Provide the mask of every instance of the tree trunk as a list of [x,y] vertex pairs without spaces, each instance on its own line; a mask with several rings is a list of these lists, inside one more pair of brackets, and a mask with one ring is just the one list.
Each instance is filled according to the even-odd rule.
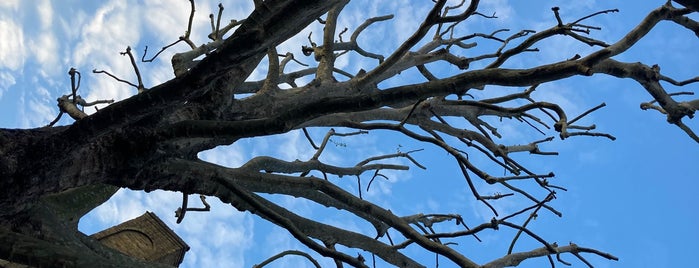
[[[191,183],[158,175],[153,168],[169,157],[195,158],[198,151],[218,145],[220,140],[202,142],[196,145],[196,149],[186,148],[178,141],[164,139],[161,129],[183,120],[217,119],[220,115],[217,111],[230,105],[232,93],[229,89],[243,82],[266,54],[267,48],[275,46],[297,33],[339,1],[293,0],[264,1],[221,47],[183,75],[102,110],[69,126],[31,129],[0,129],[0,234],[0,258],[39,267],[74,266],[90,266],[95,263],[116,267],[154,266],[125,256],[103,246],[77,230],[78,219],[108,199],[120,187],[150,190],[161,188],[185,192],[192,191]],[[222,77],[227,77],[227,87],[217,87]],[[154,176],[147,177],[139,176],[144,172]]]

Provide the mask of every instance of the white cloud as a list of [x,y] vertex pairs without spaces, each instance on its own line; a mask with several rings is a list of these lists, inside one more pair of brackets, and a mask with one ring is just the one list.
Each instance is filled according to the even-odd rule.
[[586,104],[583,97],[581,96],[579,92],[560,82],[553,82],[549,83],[543,84],[532,93],[533,100],[544,101],[557,104],[566,111],[569,120],[583,112],[583,108]]
[[[93,75],[91,80],[85,81],[86,75],[90,70],[95,69],[105,70],[122,79],[129,81],[136,81],[133,68],[128,57],[118,53],[125,51],[126,47],[136,45],[140,38],[141,20],[141,10],[133,5],[120,1],[110,1],[102,6],[91,16],[92,20],[86,22],[81,29],[82,33],[72,57],[72,65],[83,72],[84,84],[82,95],[88,100],[107,99],[121,100],[136,94],[136,89],[123,83],[119,83],[104,75]],[[134,48],[132,52],[137,58],[138,51]]]
[[494,14],[497,18],[497,20],[490,20],[497,23],[503,24],[511,22],[515,13],[514,9],[509,4],[507,0],[494,0],[492,1],[483,1],[479,6],[478,11],[488,16]]
[[227,146],[221,146],[205,151],[199,153],[198,157],[203,160],[212,163],[227,167],[238,167],[244,163],[244,148],[237,143]]
[[134,218],[139,216],[145,212],[145,207],[141,199],[139,198],[138,193],[135,193],[126,189],[121,189],[108,201],[94,209],[94,210],[87,214],[86,217],[94,213],[94,216],[102,226],[109,227]]
[[[163,83],[173,78],[174,77],[173,70],[168,60],[164,60],[159,56],[158,60],[154,61],[154,63],[147,63],[139,65],[142,67],[147,67],[147,69],[142,68],[141,70],[144,70],[145,76],[143,77],[146,87]],[[149,51],[148,55],[152,55]],[[141,74],[144,75],[144,73]]]
[[[164,1],[148,0],[144,2],[149,15],[144,18],[146,22],[144,25],[156,33],[155,40],[172,42],[185,33],[188,21],[190,7],[188,1]],[[201,14],[202,10],[199,10],[200,6],[195,14],[196,23],[192,26],[198,27],[194,29],[204,28],[201,25],[206,22],[206,16]]]
[[0,98],[1,100],[4,92],[4,91],[8,90],[11,86],[15,85],[16,83],[15,77],[10,72],[0,71]]
[[[87,61],[104,60],[113,57],[117,51],[122,51],[128,46],[138,41],[140,25],[138,16],[128,15],[136,12],[127,9],[127,4],[120,1],[110,1],[101,7],[92,15],[93,19],[83,24],[81,31],[82,33],[80,42],[76,46],[77,49],[72,57],[76,65],[83,65]],[[98,55],[100,58],[93,57]]]
[[[219,266],[223,263],[229,263],[231,267],[244,267],[245,253],[253,245],[253,233],[254,227],[251,215],[238,212],[228,204],[224,204],[215,198],[208,198],[207,202],[211,205],[211,212],[189,212],[181,224],[175,224],[175,217],[168,217],[169,223],[174,229],[191,247],[185,258],[185,264],[189,267],[210,267]],[[200,205],[198,198],[193,194],[190,198],[190,206],[195,207]],[[180,202],[179,196],[175,201]]]
[[[146,21],[145,26],[151,30],[156,34],[155,39],[166,42],[173,42],[186,31],[190,13],[190,4],[186,1],[180,1],[176,2],[156,0],[146,0],[144,5],[149,12],[145,19]],[[192,31],[190,38],[198,45],[202,43],[210,41],[207,36],[211,31],[210,20],[208,15],[214,13],[216,17],[218,13],[218,5],[212,5],[213,2],[195,2],[195,12],[193,20]],[[224,25],[232,19],[240,20],[245,18],[252,10],[252,6],[251,2],[227,1],[220,1],[224,8],[221,24]]]
[[39,65],[43,68],[40,72],[51,74],[55,74],[61,70],[62,66],[58,62],[58,41],[52,33],[47,31],[42,33],[34,40],[30,40],[28,45],[29,49],[34,56],[37,60]]
[[[60,14],[58,18],[56,23],[60,28],[63,35],[61,36],[67,41],[72,41],[80,37],[82,33],[82,27],[76,27],[79,25],[84,25],[86,20],[88,19],[88,16],[84,10],[78,10],[80,9],[72,11],[67,17],[64,17],[64,14]],[[67,50],[64,54],[70,54]]]
[[[286,161],[291,161],[298,160],[305,161],[311,158],[315,152],[300,130],[287,133],[266,137],[260,137],[253,139],[249,139],[242,141],[244,145],[252,149],[250,155],[254,157],[255,156],[266,155],[273,156]],[[319,138],[314,141],[318,144]]]
[[[422,22],[426,16],[425,6],[417,7],[414,2],[404,0],[402,1],[395,1],[389,10],[396,10],[394,20],[395,29],[392,38],[396,44],[400,44],[409,38],[420,24],[416,21]],[[396,45],[392,47],[398,47]]]
[[17,70],[23,67],[26,55],[24,41],[24,34],[21,25],[12,20],[4,19],[0,19],[0,40],[4,40],[0,44],[0,67],[4,67],[13,70]]
[[33,91],[27,90],[22,91],[19,100],[18,106],[19,120],[18,125],[23,128],[27,128],[43,126],[55,118],[56,112],[53,106],[48,105],[50,102],[51,96],[48,90],[45,87],[32,83],[37,89]]
[[306,139],[301,133],[301,131],[294,131],[287,134],[280,135],[280,141],[276,151],[274,155],[280,155],[283,159],[290,160],[305,160],[309,159],[313,156],[314,152],[308,148],[311,148]]
[[579,1],[575,1],[567,2],[566,1],[565,8],[561,10],[561,14],[566,12],[566,10],[570,10],[571,13],[578,12],[582,10],[587,11],[592,10],[598,8],[598,3],[597,5],[596,0],[581,0]]
[[40,86],[35,90],[36,95],[39,97],[41,97],[42,101],[48,102],[51,97],[51,95],[46,87]]
[[[292,249],[293,248],[291,239],[288,231],[278,228],[274,228],[273,231],[269,232],[265,239],[266,240],[260,244],[271,246],[265,247],[264,251],[261,255],[265,257],[270,257],[283,251]],[[304,267],[302,263],[299,262],[299,260],[295,260],[291,258],[283,258],[274,262],[280,267]],[[295,265],[292,265],[292,261]]]
[[[29,33],[26,41],[29,54],[35,58],[42,68],[35,73],[45,78],[51,77],[63,72],[64,65],[59,63],[59,49],[60,45],[53,28],[54,20],[54,11],[50,1],[45,0],[40,3],[36,3],[36,12],[34,16],[38,17],[40,25],[38,31],[31,32],[31,29],[25,29]],[[67,40],[61,41],[66,42]]]
[[2,0],[4,1],[0,1],[0,8],[6,8],[14,10],[17,10],[19,6],[20,0]]
[[[189,267],[209,267],[218,266],[223,263],[229,263],[233,260],[240,262],[228,267],[243,267],[245,252],[252,246],[254,225],[250,215],[237,212],[229,205],[221,202],[215,198],[210,198],[206,200],[211,206],[211,212],[189,212],[181,224],[177,224],[174,215],[175,209],[181,206],[181,193],[160,190],[149,193],[124,189],[120,189],[112,198],[89,213],[81,219],[80,231],[86,228],[95,228],[95,232],[110,227],[139,216],[148,211],[152,211],[157,215],[187,243],[192,248],[186,253],[183,265]],[[192,208],[200,206],[198,196],[191,194],[189,203]],[[87,222],[95,226],[87,226]]]
[[36,6],[41,24],[42,29],[47,29],[51,27],[53,20],[53,8],[50,0],[44,0],[40,2],[42,3],[37,3]]

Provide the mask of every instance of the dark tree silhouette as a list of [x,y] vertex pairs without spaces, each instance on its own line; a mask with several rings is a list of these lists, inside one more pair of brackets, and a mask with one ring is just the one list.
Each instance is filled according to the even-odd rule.
[[[255,10],[246,19],[221,23],[221,12],[211,20],[210,42],[198,47],[190,38],[195,11],[194,0],[186,34],[152,55],[153,59],[166,49],[176,49],[181,41],[191,48],[172,57],[175,78],[146,89],[130,47],[123,53],[133,64],[139,83],[126,82],[103,70],[94,70],[136,87],[139,93],[87,116],[79,107],[112,101],[87,102],[78,95],[80,72],[71,68],[72,92],[58,99],[60,114],[66,113],[76,120],[72,125],[43,127],[34,129],[0,129],[0,254],[0,258],[41,267],[88,266],[97,262],[116,267],[158,266],[118,254],[78,231],[77,222],[86,213],[105,201],[120,187],[147,191],[164,190],[217,197],[236,209],[252,213],[283,228],[310,249],[341,264],[359,267],[372,266],[371,256],[399,267],[425,267],[402,250],[409,246],[422,248],[462,267],[510,267],[530,258],[545,257],[552,263],[567,263],[560,255],[571,254],[588,264],[585,258],[594,255],[613,260],[613,255],[577,244],[561,245],[548,242],[526,226],[539,210],[561,214],[548,203],[562,187],[547,181],[554,173],[529,170],[510,156],[518,152],[547,155],[557,154],[540,150],[539,145],[555,138],[550,136],[521,145],[499,143],[500,133],[485,118],[495,116],[561,139],[583,136],[614,140],[613,136],[575,122],[605,105],[603,103],[579,115],[569,114],[557,104],[535,100],[532,96],[538,85],[568,77],[600,74],[633,79],[650,94],[650,101],[640,107],[657,111],[699,143],[699,137],[682,121],[692,117],[699,106],[699,100],[681,101],[688,93],[668,93],[660,82],[681,86],[699,81],[699,77],[679,82],[661,72],[659,66],[612,59],[631,48],[661,21],[671,21],[699,35],[699,23],[686,16],[697,8],[693,1],[677,1],[687,7],[675,7],[669,2],[652,11],[623,38],[611,44],[588,36],[596,27],[585,24],[593,16],[608,16],[616,10],[605,10],[580,18],[562,18],[557,7],[552,8],[551,28],[539,31],[476,33],[461,35],[459,24],[474,17],[490,17],[478,12],[479,0],[448,6],[446,0],[437,0],[416,31],[388,56],[365,50],[357,37],[391,16],[368,18],[350,34],[336,20],[349,0],[255,0]],[[474,198],[493,211],[493,220],[469,227],[458,214],[398,215],[327,179],[332,175],[357,177],[358,188],[384,176],[381,171],[409,169],[406,165],[390,164],[385,160],[402,157],[416,167],[422,167],[410,151],[369,157],[353,166],[341,166],[319,160],[332,136],[353,135],[379,130],[387,131],[445,151],[462,172]],[[254,157],[238,168],[223,167],[200,160],[197,153],[244,139],[290,132],[303,131],[316,152],[309,160],[289,162],[268,156]],[[513,246],[521,235],[532,237],[542,245],[524,252],[511,252],[481,265],[450,246],[453,239],[475,237],[486,229],[514,228]],[[322,205],[342,210],[374,226],[375,233],[358,233],[306,218],[275,203],[263,194],[280,194],[303,198]],[[536,52],[535,44],[554,36],[564,36],[596,48],[586,55],[571,54],[569,59],[524,69],[501,68],[514,56]],[[316,66],[294,71],[284,69],[297,55],[279,53],[275,47],[313,23],[323,24],[322,40],[311,40],[302,52],[318,61]],[[377,65],[367,70],[341,70],[334,61],[349,51],[377,61]],[[495,86],[527,88],[521,92],[476,100],[469,92]],[[422,74],[422,82],[388,86],[381,83],[412,67]],[[524,199],[518,212],[502,216],[491,204],[496,199],[516,197]],[[474,181],[503,185],[511,192],[484,196]],[[479,56],[464,56],[480,39],[500,44]],[[507,171],[507,177],[491,174],[471,160],[480,157]],[[265,57],[268,71],[264,81],[245,81]],[[429,64],[451,65],[461,70],[458,74],[440,78]],[[321,142],[307,133],[309,128],[329,128]],[[440,231],[440,227],[448,221],[462,226],[460,231]],[[261,264],[292,254],[313,258],[304,252],[285,251]],[[194,209],[185,204],[178,211],[178,221],[186,220],[185,213]],[[514,180],[528,181],[531,185],[524,188],[510,183]],[[363,250],[365,254],[354,256],[347,248]],[[485,68],[469,68],[476,62]]]

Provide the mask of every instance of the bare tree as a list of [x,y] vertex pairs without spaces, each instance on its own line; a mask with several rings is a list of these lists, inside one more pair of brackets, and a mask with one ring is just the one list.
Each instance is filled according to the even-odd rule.
[[[197,47],[191,38],[195,2],[191,0],[191,14],[185,34],[153,55],[151,60],[182,41],[190,50],[175,54],[172,61],[175,78],[146,89],[130,47],[123,54],[131,60],[139,83],[127,82],[104,70],[94,70],[136,87],[138,94],[88,115],[77,106],[91,106],[77,94],[80,79],[78,70],[71,69],[72,92],[58,99],[61,114],[66,112],[77,121],[70,125],[29,129],[0,129],[0,249],[0,258],[36,266],[88,266],[95,261],[119,267],[158,266],[118,254],[77,231],[77,219],[112,196],[119,187],[148,191],[158,189],[181,192],[185,199],[191,194],[214,196],[238,210],[248,211],[287,230],[297,240],[320,255],[334,259],[338,266],[369,267],[375,258],[400,267],[429,266],[414,259],[402,249],[414,245],[462,267],[512,267],[530,258],[545,257],[553,264],[568,264],[563,255],[571,254],[585,264],[590,255],[615,260],[615,256],[583,245],[548,243],[527,225],[541,210],[561,214],[549,203],[563,187],[551,183],[552,172],[531,170],[510,157],[518,151],[551,156],[557,153],[540,150],[540,145],[555,139],[552,132],[562,140],[581,135],[614,140],[613,135],[595,131],[596,125],[576,125],[580,119],[604,106],[604,102],[578,115],[569,114],[557,104],[536,100],[532,96],[538,85],[569,77],[602,74],[634,80],[651,95],[640,107],[657,111],[697,142],[699,137],[682,121],[692,117],[699,106],[699,99],[679,100],[692,92],[668,93],[660,82],[681,86],[699,81],[699,77],[679,82],[660,71],[660,66],[612,59],[630,49],[660,21],[670,21],[699,34],[699,24],[687,16],[693,9],[675,7],[669,2],[654,10],[623,38],[611,44],[587,35],[598,27],[585,24],[590,17],[608,15],[616,10],[604,10],[579,18],[563,18],[554,6],[550,28],[541,31],[523,30],[513,33],[501,28],[490,33],[463,33],[459,25],[473,17],[491,17],[478,12],[479,0],[448,5],[446,0],[437,0],[413,34],[387,56],[364,49],[358,37],[376,23],[391,19],[392,15],[369,18],[350,33],[337,20],[348,0],[281,0],[255,1],[255,10],[245,19],[221,23],[223,7],[211,19],[210,42]],[[398,157],[415,167],[422,167],[412,151],[383,155],[367,155],[365,160],[348,167],[324,162],[320,157],[332,137],[371,133],[379,129],[412,139],[416,143],[445,151],[458,167],[474,198],[493,211],[493,219],[484,223],[468,225],[458,213],[398,215],[363,198],[361,190],[382,177],[385,170],[407,170],[409,166],[386,162]],[[198,160],[197,153],[246,138],[260,137],[302,130],[315,153],[310,159],[289,162],[269,156],[254,157],[238,168],[228,168]],[[374,233],[358,233],[307,218],[272,201],[263,194],[279,194],[297,197],[347,212],[374,227]],[[596,48],[591,54],[571,54],[569,59],[524,69],[502,68],[512,57],[537,51],[535,44],[554,36],[564,36]],[[478,239],[478,233],[497,228],[515,229],[509,252],[497,259],[481,264],[450,246],[459,239]],[[302,51],[317,62],[300,70],[288,71],[286,66],[301,55],[277,52],[277,46],[313,23],[323,24],[322,41],[310,38]],[[490,123],[489,116],[544,133],[543,137],[524,144],[501,144],[499,130]],[[342,70],[334,62],[347,53],[356,53],[377,62],[368,70]],[[522,197],[521,210],[502,216],[491,203],[498,199]],[[476,90],[488,90],[492,85],[526,89],[520,92],[479,99],[470,94]],[[418,70],[423,80],[391,86],[381,84],[412,67]],[[539,247],[516,253],[512,248],[520,236],[528,236],[542,243]],[[484,54],[472,57],[465,53],[483,39],[500,44]],[[328,176],[356,177],[358,193],[335,185]],[[510,192],[485,195],[477,188],[477,181],[504,186]],[[487,159],[508,173],[502,177],[474,164],[474,158]],[[459,68],[459,73],[442,78],[428,64],[446,64]],[[268,71],[263,81],[245,81],[265,57]],[[262,262],[261,266],[287,255],[301,255],[316,263],[310,254],[289,250]],[[327,128],[327,134],[321,139],[308,133],[311,128]],[[193,210],[184,203],[178,211],[178,221],[186,220],[185,212]],[[459,231],[441,231],[447,222],[461,226]],[[354,255],[346,248],[362,250],[366,254]],[[526,187],[511,182],[516,180],[529,183]],[[485,67],[472,70],[474,63]]]

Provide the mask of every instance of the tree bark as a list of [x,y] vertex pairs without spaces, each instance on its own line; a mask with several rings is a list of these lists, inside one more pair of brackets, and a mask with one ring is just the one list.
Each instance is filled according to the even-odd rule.
[[[219,118],[221,109],[229,106],[232,93],[221,90],[229,87],[215,87],[223,74],[235,79],[224,81],[234,86],[243,82],[258,64],[269,47],[273,47],[297,33],[339,1],[295,0],[264,1],[221,47],[184,75],[108,107],[69,126],[31,129],[0,129],[0,238],[0,258],[41,267],[70,266],[88,266],[91,262],[116,267],[136,267],[153,265],[126,257],[102,246],[92,239],[77,231],[78,218],[108,199],[120,186],[150,190],[155,189],[153,182],[164,178],[154,177],[137,182],[133,180],[140,172],[160,163],[165,158],[175,156],[193,159],[197,154],[182,152],[170,147],[178,142],[163,141],[158,130],[183,119],[195,120]],[[190,185],[173,180],[167,183],[169,189],[185,192],[191,191]],[[216,141],[203,146],[216,146]]]

